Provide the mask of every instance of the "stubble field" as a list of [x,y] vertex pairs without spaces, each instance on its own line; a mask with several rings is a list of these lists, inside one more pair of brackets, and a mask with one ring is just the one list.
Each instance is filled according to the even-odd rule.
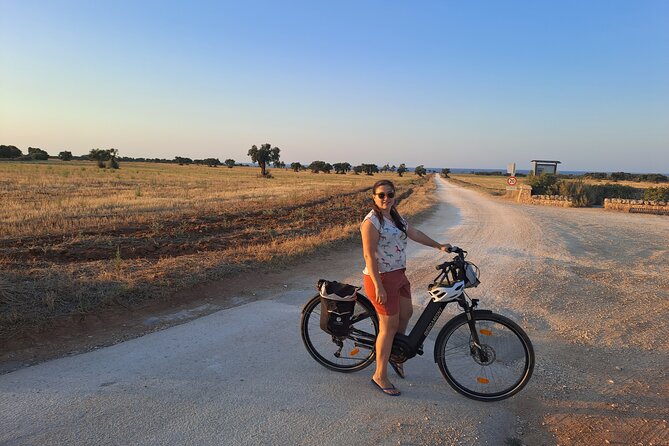
[[258,178],[259,169],[250,167],[218,168],[148,163],[123,163],[120,170],[98,169],[93,163],[51,161],[42,163],[0,162],[0,337],[6,337],[20,329],[38,326],[53,317],[86,312],[107,305],[129,305],[149,299],[161,299],[176,291],[204,282],[221,279],[248,268],[271,268],[357,234],[358,223],[370,207],[369,188],[378,179],[389,178],[395,182],[401,199],[400,210],[409,217],[430,207],[429,194],[435,183],[412,175],[378,174],[374,176],[322,174],[272,169],[273,179]]

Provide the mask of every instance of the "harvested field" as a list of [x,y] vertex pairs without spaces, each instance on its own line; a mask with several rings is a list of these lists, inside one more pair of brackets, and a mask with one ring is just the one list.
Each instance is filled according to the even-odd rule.
[[0,163],[0,196],[2,200],[0,236],[0,336],[6,337],[18,329],[38,325],[55,316],[86,312],[102,305],[130,305],[148,299],[160,299],[176,291],[239,271],[264,265],[277,265],[328,244],[343,240],[357,234],[357,225],[369,206],[369,188],[378,179],[386,177],[396,182],[402,201],[400,208],[406,215],[413,215],[430,207],[428,193],[435,183],[412,175],[403,177],[387,174],[373,176],[320,174],[272,169],[273,179],[258,178],[259,169],[241,167],[229,168],[146,163],[123,163],[120,170],[100,170],[91,163],[50,161],[45,163]]

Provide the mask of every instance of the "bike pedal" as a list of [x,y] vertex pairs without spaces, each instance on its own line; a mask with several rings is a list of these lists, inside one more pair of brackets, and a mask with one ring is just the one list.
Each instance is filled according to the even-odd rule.
[[423,355],[424,353],[423,348],[422,350],[422,345],[421,347],[417,349],[417,354],[419,355]]

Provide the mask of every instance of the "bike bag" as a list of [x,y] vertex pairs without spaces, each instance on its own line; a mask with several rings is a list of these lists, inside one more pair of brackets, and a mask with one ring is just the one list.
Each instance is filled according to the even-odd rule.
[[318,281],[317,288],[319,292],[321,304],[320,326],[323,331],[335,336],[344,336],[348,334],[350,320],[353,315],[357,296],[357,291],[361,288],[346,284],[341,283],[334,281],[321,280]]
[[480,282],[479,278],[480,274],[479,268],[474,264],[470,262],[465,262],[464,274],[465,286],[466,288],[479,286]]

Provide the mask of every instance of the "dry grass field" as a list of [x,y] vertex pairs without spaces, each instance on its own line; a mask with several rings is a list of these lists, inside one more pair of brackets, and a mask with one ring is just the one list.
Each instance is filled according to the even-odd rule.
[[[500,195],[495,191],[504,192],[506,189],[506,181],[507,177],[503,176],[489,176],[469,174],[450,174],[449,177],[457,182],[465,183],[462,185],[476,186],[494,195]],[[518,177],[518,184],[524,184],[524,178]]]
[[322,246],[356,235],[359,222],[369,207],[369,188],[378,179],[389,178],[396,182],[402,200],[400,210],[409,217],[427,209],[434,182],[411,175],[379,174],[374,176],[322,174],[271,169],[272,179],[258,178],[259,169],[250,167],[216,168],[147,163],[122,163],[120,170],[99,169],[93,162],[65,162],[52,160],[42,163],[1,162],[0,170],[0,337],[59,315],[85,312],[102,305],[128,305],[148,299],[159,299],[192,285],[222,278],[241,270],[279,265],[290,259],[312,252]]
[[[451,178],[463,185],[475,186],[493,195],[501,195],[506,189],[506,176],[495,176],[468,174],[449,174]],[[647,182],[623,181],[618,181],[613,183],[609,180],[599,180],[587,178],[583,180],[585,184],[612,184],[630,186],[639,189],[643,189],[661,186],[662,184]],[[525,184],[527,177],[518,177],[518,184]]]

